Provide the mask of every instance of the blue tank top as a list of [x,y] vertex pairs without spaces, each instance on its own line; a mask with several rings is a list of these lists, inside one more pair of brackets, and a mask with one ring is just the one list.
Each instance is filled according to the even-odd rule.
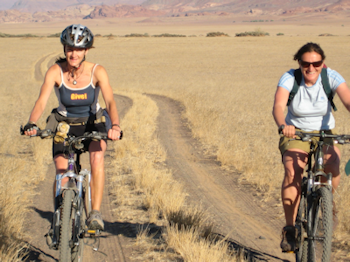
[[100,88],[99,86],[95,87],[93,83],[93,74],[97,65],[96,63],[92,70],[90,83],[86,86],[81,88],[70,88],[64,81],[62,67],[61,70],[61,85],[55,88],[55,92],[58,99],[59,105],[57,109],[58,113],[66,117],[88,117],[96,113],[100,108],[99,104],[98,99]]

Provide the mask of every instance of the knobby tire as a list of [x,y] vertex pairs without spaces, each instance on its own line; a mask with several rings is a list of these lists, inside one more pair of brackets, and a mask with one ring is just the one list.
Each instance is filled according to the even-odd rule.
[[78,219],[80,220],[78,232],[74,232],[78,235],[79,245],[76,245],[72,247],[71,252],[71,258],[72,262],[82,262],[83,260],[84,245],[83,232],[85,225],[86,214],[85,213],[84,205],[81,201],[79,204],[79,214],[81,214],[79,217],[77,212],[75,215],[75,216],[76,221]]
[[74,191],[69,189],[66,189],[63,193],[62,211],[61,218],[60,236],[59,253],[59,261],[62,262],[66,262],[71,261],[71,252],[70,241],[72,237],[72,224],[71,217],[72,203],[74,196]]
[[84,203],[87,217],[90,213],[92,211],[91,202],[91,190],[89,182],[89,176],[85,176],[84,179],[83,187],[84,195]]
[[307,180],[304,176],[302,187],[302,192],[299,206],[297,215],[296,222],[295,224],[299,231],[298,238],[299,245],[299,249],[295,252],[296,262],[307,262],[308,256],[307,258],[308,250],[308,242],[306,236],[307,224],[305,223],[307,216],[307,201],[305,195],[305,193],[307,185]]
[[332,231],[333,223],[332,200],[332,193],[330,188],[326,187],[320,187],[315,191],[316,196],[314,200],[311,202],[311,206],[309,210],[309,219],[308,246],[309,250],[308,255],[308,261],[313,262],[329,262],[331,258]]

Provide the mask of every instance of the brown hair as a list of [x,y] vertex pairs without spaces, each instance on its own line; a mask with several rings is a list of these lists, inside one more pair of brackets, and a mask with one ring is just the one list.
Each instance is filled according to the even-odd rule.
[[303,54],[309,52],[315,52],[321,55],[323,61],[326,58],[324,52],[321,47],[318,44],[310,42],[301,47],[298,51],[294,56],[294,60],[300,61]]

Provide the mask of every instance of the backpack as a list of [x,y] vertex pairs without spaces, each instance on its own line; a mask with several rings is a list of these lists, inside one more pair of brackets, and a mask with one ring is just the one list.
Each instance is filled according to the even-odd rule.
[[[337,109],[333,101],[333,94],[331,89],[330,86],[326,68],[322,68],[321,75],[321,77],[323,88],[330,103],[334,111],[337,111]],[[301,70],[300,69],[296,69],[294,72],[295,82],[294,80],[294,85],[291,91],[288,99],[287,106],[289,106],[293,99],[296,93],[298,92],[302,78]]]

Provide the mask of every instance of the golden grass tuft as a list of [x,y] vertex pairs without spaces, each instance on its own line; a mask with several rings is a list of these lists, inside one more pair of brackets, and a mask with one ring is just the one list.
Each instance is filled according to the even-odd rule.
[[[195,240],[192,244],[199,247],[206,246],[199,257],[207,259],[198,261],[211,261],[211,257],[205,258],[208,250],[215,249],[214,255],[224,252],[227,257],[232,257],[223,244],[212,243],[208,237],[212,230],[212,225],[202,209],[184,205],[186,195],[183,191],[182,186],[172,178],[170,171],[163,167],[162,163],[165,159],[165,152],[154,137],[157,126],[156,121],[159,109],[151,99],[143,95],[129,92],[128,96],[133,99],[133,106],[122,121],[122,126],[126,136],[119,142],[114,144],[116,153],[113,163],[118,170],[116,176],[112,178],[114,186],[113,194],[118,198],[125,198],[126,194],[130,199],[117,202],[118,206],[115,210],[122,221],[131,219],[130,215],[122,212],[124,205],[135,203],[147,211],[147,218],[141,216],[139,211],[135,211],[132,221],[151,223],[167,229],[160,240],[156,240],[149,236],[147,229],[139,229],[136,243],[148,260],[160,261],[178,256],[183,252],[181,248],[171,243],[180,242],[183,235],[195,232]],[[136,197],[127,190],[138,192]],[[134,181],[126,186],[124,181]],[[118,184],[116,177],[122,176]],[[120,187],[125,187],[120,192]],[[172,236],[167,236],[170,231]],[[220,254],[220,258],[225,255]]]

